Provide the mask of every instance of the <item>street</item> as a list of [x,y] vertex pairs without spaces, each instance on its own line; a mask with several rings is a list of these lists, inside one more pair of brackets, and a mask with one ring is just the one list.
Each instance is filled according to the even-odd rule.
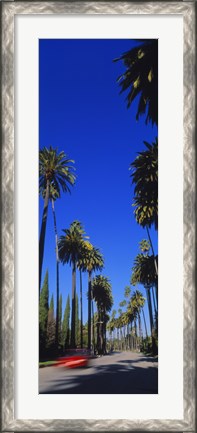
[[42,394],[158,394],[158,363],[156,358],[146,357],[145,355],[131,352],[115,352],[108,355],[92,359],[89,366],[85,368],[71,369],[63,367],[58,367],[52,366],[39,369],[39,393]]

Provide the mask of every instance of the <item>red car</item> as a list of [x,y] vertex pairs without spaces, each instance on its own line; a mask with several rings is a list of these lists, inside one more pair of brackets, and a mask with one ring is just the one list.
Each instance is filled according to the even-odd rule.
[[65,356],[57,359],[57,361],[56,366],[61,367],[74,368],[83,367],[87,367],[90,359],[91,358],[90,353],[88,350],[78,349],[74,349],[76,350],[68,350]]

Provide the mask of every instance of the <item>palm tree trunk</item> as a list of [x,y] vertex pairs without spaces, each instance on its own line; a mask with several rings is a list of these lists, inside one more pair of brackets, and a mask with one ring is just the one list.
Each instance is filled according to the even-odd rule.
[[146,339],[148,337],[147,328],[145,317],[144,311],[142,308],[142,312],[144,323],[146,335]]
[[98,308],[98,314],[97,331],[97,348],[98,354],[102,354],[103,343],[102,338],[102,315],[100,310]]
[[139,333],[139,337],[142,338],[142,332],[141,321],[140,312],[138,312],[138,319]]
[[100,317],[99,312],[98,310],[98,314],[97,329],[97,351],[99,355],[99,344],[100,344],[99,340],[99,336],[100,330],[99,329],[100,325],[99,321],[100,323]]
[[72,310],[71,327],[71,347],[74,348],[75,348],[76,344],[75,339],[75,319],[76,313],[75,315],[76,307],[76,264],[74,260],[73,264],[72,273]]
[[158,277],[158,268],[156,260],[154,251],[152,241],[150,235],[149,229],[147,225],[146,227],[148,236],[151,247],[154,260],[156,274]]
[[130,338],[131,336],[130,341],[130,350],[134,349],[133,348],[132,335],[132,321],[130,324]]
[[157,317],[157,310],[155,298],[153,286],[152,288],[152,293],[153,303],[154,307],[155,317]]
[[82,290],[82,272],[80,269],[80,299],[81,315],[81,327],[80,334],[81,348],[83,348],[83,311]]
[[125,325],[123,328],[123,332],[124,342],[123,349],[126,350],[125,347],[126,338]]
[[103,326],[103,353],[106,354],[106,321],[104,321]]
[[39,295],[40,297],[41,284],[42,270],[44,251],[45,235],[46,231],[47,215],[48,211],[48,207],[50,191],[50,184],[49,180],[47,180],[46,191],[44,203],[44,207],[43,212],[41,229],[40,233],[39,246]]
[[93,349],[95,355],[95,330],[94,315],[94,308],[93,299],[92,302],[92,333]]
[[135,337],[137,337],[137,327],[136,316],[134,320],[135,333]]
[[158,283],[156,283],[155,288],[156,297],[157,307],[157,312],[158,310]]
[[129,348],[129,324],[127,324],[127,351]]
[[103,319],[103,314],[101,314],[100,329],[100,333],[99,337],[100,341],[100,353],[103,354],[103,339],[104,331],[103,324],[104,326]]
[[58,243],[58,239],[57,230],[56,217],[53,197],[51,201],[52,207],[53,216],[54,224],[55,237],[56,255],[56,303],[57,301],[56,310],[56,347],[58,351],[59,339],[59,262]]
[[149,313],[150,322],[151,334],[152,336],[153,328],[153,318],[152,307],[150,295],[150,288],[146,288],[147,298]]
[[90,351],[91,347],[91,301],[92,297],[91,282],[91,271],[89,271],[88,274],[88,348]]

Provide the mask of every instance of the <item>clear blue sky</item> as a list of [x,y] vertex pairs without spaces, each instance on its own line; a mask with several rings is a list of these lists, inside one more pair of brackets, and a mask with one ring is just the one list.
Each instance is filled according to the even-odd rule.
[[[111,282],[114,301],[113,309],[118,310],[120,301],[124,299],[124,287],[130,283],[132,263],[139,250],[139,243],[143,238],[147,238],[146,233],[135,221],[132,205],[133,189],[128,165],[135,159],[137,152],[145,149],[143,141],[153,142],[157,134],[157,128],[145,124],[144,116],[137,122],[135,118],[136,102],[127,111],[125,99],[126,94],[119,95],[120,89],[115,79],[124,71],[124,64],[120,61],[113,64],[113,60],[137,44],[135,40],[89,40],[56,40],[39,40],[39,148],[52,146],[66,153],[68,157],[75,160],[77,180],[70,194],[63,194],[55,204],[57,220],[58,235],[76,219],[81,222],[92,244],[101,250],[104,256],[105,264],[103,275],[108,276]],[[50,294],[55,294],[56,287],[55,278],[55,242],[51,206],[48,213],[42,280],[48,267],[49,273],[49,284]],[[63,309],[68,292],[71,296],[71,270],[69,266],[60,264],[60,292],[63,296]],[[87,277],[84,275],[84,319],[87,320]],[[152,228],[151,232],[154,246],[157,252],[157,234]],[[40,198],[40,222],[42,217],[43,202]],[[145,294],[143,287],[138,287],[141,291]]]

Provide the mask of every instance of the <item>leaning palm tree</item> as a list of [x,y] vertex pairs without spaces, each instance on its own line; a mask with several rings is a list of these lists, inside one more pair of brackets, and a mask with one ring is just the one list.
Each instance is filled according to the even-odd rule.
[[72,265],[72,303],[71,326],[71,346],[73,349],[76,345],[75,336],[76,302],[76,271],[77,265],[80,255],[82,245],[84,241],[84,233],[85,233],[81,224],[79,221],[75,221],[70,225],[69,229],[63,229],[64,235],[60,236],[58,243],[59,257],[60,260],[63,264],[68,263]]
[[44,202],[44,206],[42,220],[40,235],[39,246],[39,293],[40,293],[42,270],[43,259],[44,253],[44,247],[46,228],[48,210],[48,206],[50,197],[50,188],[52,183],[60,197],[60,191],[66,192],[70,192],[69,186],[73,185],[75,181],[75,176],[73,172],[74,168],[71,164],[75,162],[67,158],[66,154],[62,150],[59,154],[57,150],[51,147],[48,148],[45,147],[39,151],[39,187],[46,190]]
[[97,346],[99,354],[105,353],[106,349],[105,344],[105,339],[106,319],[106,313],[110,311],[112,307],[113,303],[113,299],[111,290],[111,286],[110,282],[107,277],[101,276],[103,275],[98,275],[93,279],[92,283],[92,287],[93,297],[97,305],[98,313],[97,336]]
[[120,57],[114,60],[115,61],[122,60],[126,68],[126,69],[117,80],[121,87],[121,93],[128,90],[127,98],[127,107],[129,108],[135,98],[139,96],[138,108],[137,110],[136,119],[138,119],[140,115],[147,113],[146,123],[150,121],[154,124],[158,124],[158,39],[152,39],[150,40],[142,40],[141,44],[125,53]]
[[81,262],[79,256],[78,266],[83,270],[88,272],[88,349],[91,349],[91,313],[92,293],[92,273],[97,270],[102,270],[102,269],[104,265],[104,260],[102,255],[98,248],[95,248],[89,241],[85,241],[82,247],[82,258]]

